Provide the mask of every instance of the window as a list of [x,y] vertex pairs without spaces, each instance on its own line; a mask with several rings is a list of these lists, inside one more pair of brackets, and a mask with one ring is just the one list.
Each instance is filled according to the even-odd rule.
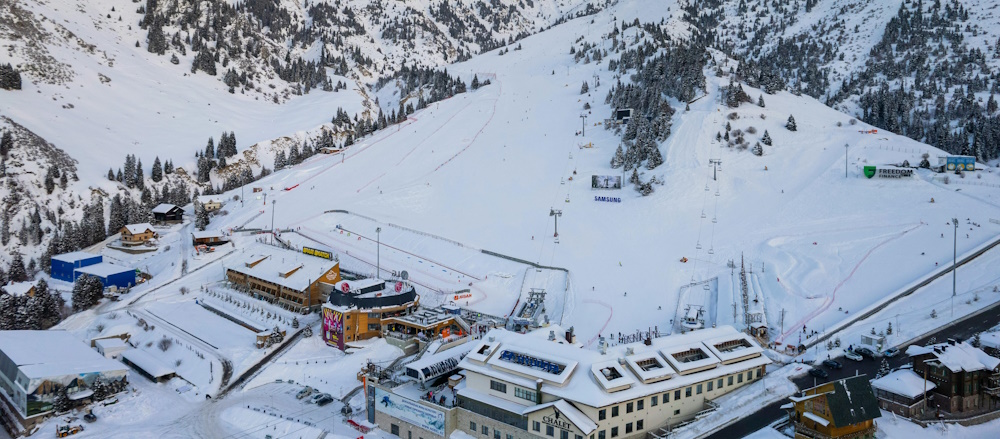
[[613,406],[612,409],[612,417],[617,417],[619,414],[619,406]]
[[691,388],[690,386],[685,388],[685,397],[691,397],[692,395],[692,386]]
[[412,439],[412,431],[410,430],[408,430],[408,436],[407,434],[408,438],[406,439]]
[[399,435],[399,426],[395,424],[391,424],[390,427],[390,433],[397,436]]
[[540,430],[540,422],[536,421],[533,421],[533,423],[532,427],[533,431],[539,432]]
[[658,404],[658,397],[659,396],[655,395],[651,397],[651,406],[657,406]]
[[501,439],[501,433],[499,430],[495,429],[494,428],[493,434],[494,432],[493,437],[495,439]]
[[532,391],[518,387],[515,387],[515,396],[532,402],[536,401],[536,392]]
[[644,408],[644,404],[645,400],[643,399],[641,399],[636,402],[637,406],[637,410],[643,410]]
[[474,433],[477,431],[477,425],[474,421],[470,421],[469,426],[470,431]]
[[600,430],[598,434],[598,439],[606,439],[606,435],[605,430]]
[[748,371],[747,374],[747,381],[751,381],[753,378],[753,371]]
[[742,383],[743,381],[743,376],[742,374],[738,374],[737,377],[737,383]]
[[663,402],[664,404],[669,403],[670,399],[670,394],[669,392],[665,392],[663,395]]
[[554,436],[554,427],[550,425],[546,425],[546,435],[551,437]]
[[639,431],[643,430],[644,426],[644,420],[640,420],[642,419],[636,421],[636,430]]
[[618,436],[618,427],[613,427],[611,430],[611,437],[614,438]]
[[713,386],[714,382],[713,381],[709,381],[707,384],[707,391],[710,392],[713,390]]
[[673,414],[675,415],[675,416],[680,414],[680,410],[679,409],[675,409]]
[[488,426],[484,425],[482,426],[481,427],[481,431],[483,435],[488,435],[488,430],[489,432]]
[[629,422],[631,423],[627,423],[625,429],[626,434],[631,433],[633,430],[633,423]]
[[493,380],[490,381],[490,386],[491,390],[494,390],[502,393],[506,393],[506,384]]
[[564,430],[560,430],[560,439],[569,439],[569,436],[568,431]]
[[626,413],[632,413],[633,411],[633,404],[632,402],[628,402],[626,405]]
[[674,393],[674,399],[675,401],[680,399],[681,397],[681,390],[676,390]]
[[371,331],[375,331],[380,329],[380,325],[378,324],[370,324],[372,323],[368,324],[368,330]]
[[758,378],[758,380],[761,376],[763,367],[759,368],[758,368],[756,372],[756,378]]
[[509,433],[507,433],[505,437],[507,438],[505,439],[513,439],[513,435]]
[[702,384],[697,384],[696,389],[696,394],[702,394],[702,388],[703,388]]
[[583,436],[579,435],[575,435],[575,439],[584,439]]
[[598,414],[599,416],[599,420],[605,420],[606,418],[606,409],[601,409]]
[[731,376],[729,376],[727,382],[728,380],[727,384],[728,386],[732,386],[733,384],[733,377]]

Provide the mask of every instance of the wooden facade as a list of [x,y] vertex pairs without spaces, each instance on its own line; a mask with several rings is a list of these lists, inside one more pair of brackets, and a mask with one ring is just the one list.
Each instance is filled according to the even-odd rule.
[[867,379],[863,374],[843,380],[833,381],[803,391],[801,396],[791,396],[792,404],[786,405],[791,421],[795,426],[795,439],[835,439],[874,438],[877,429],[874,419],[881,416],[877,401]]
[[927,395],[927,409],[934,411],[938,410],[953,413],[989,411],[1000,409],[1000,373],[997,369],[968,371],[964,370],[953,371],[937,360],[935,354],[929,353],[912,356],[912,363],[914,372],[937,386]]
[[[232,283],[244,288],[251,294],[258,298],[297,312],[306,313],[319,307],[322,303],[322,297],[324,286],[330,287],[341,279],[339,264],[335,264],[322,275],[312,281],[308,286],[301,290],[282,285],[276,282],[263,279],[252,274],[252,270],[246,270],[242,267],[227,268],[227,279]],[[283,273],[282,277],[293,276],[295,269],[287,273]],[[264,260],[261,259],[244,268],[251,268]]]
[[121,238],[122,245],[139,245],[144,244],[157,236],[156,232],[148,224],[144,225],[140,224],[141,225],[127,225],[120,230]]
[[419,306],[419,296],[416,301],[397,306],[385,307],[374,309],[359,309],[355,308],[344,313],[344,340],[348,342],[368,339],[381,336],[385,320],[411,313]]

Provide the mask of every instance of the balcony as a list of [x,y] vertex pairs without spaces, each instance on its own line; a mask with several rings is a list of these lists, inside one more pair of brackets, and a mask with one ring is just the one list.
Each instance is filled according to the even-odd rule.
[[[804,426],[803,424],[796,422],[794,426],[796,434],[815,439],[835,439],[834,437],[810,428]],[[875,437],[875,433],[877,429],[877,424],[873,422],[873,425],[869,428],[843,435],[837,436],[836,439],[852,439],[866,437]]]

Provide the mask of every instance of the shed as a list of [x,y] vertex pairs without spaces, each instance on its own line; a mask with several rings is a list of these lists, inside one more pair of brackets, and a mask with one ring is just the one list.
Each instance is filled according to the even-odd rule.
[[98,352],[107,358],[117,359],[123,351],[130,349],[132,348],[120,338],[114,337],[113,338],[101,339],[95,341],[95,346]]
[[197,197],[197,200],[203,207],[206,211],[210,212],[218,210],[225,204],[224,200],[220,196],[214,195],[205,195]]
[[76,269],[74,273],[74,279],[84,274],[97,277],[101,282],[104,288],[108,288],[112,286],[119,288],[128,288],[136,285],[136,273],[133,269],[103,262],[98,264],[88,266]]
[[229,242],[229,238],[221,231],[215,230],[207,230],[203,231],[196,231],[192,232],[192,237],[194,245],[217,245]]
[[163,362],[147,352],[136,349],[131,349],[121,352],[121,361],[130,366],[144,376],[155,382],[164,382],[169,380],[176,376],[176,371]]
[[121,241],[123,245],[136,245],[143,244],[158,236],[151,223],[140,223],[138,224],[130,224],[125,226],[120,230],[121,236]]
[[152,211],[155,221],[159,223],[180,223],[183,219],[183,211],[180,207],[173,204],[163,203],[153,208]]
[[13,296],[22,296],[33,297],[35,293],[35,283],[31,282],[11,282],[4,286],[0,287],[9,294]]
[[79,251],[57,255],[51,257],[51,267],[50,274],[52,278],[69,282],[73,282],[76,276],[74,272],[79,268],[101,263],[103,259],[101,255]]

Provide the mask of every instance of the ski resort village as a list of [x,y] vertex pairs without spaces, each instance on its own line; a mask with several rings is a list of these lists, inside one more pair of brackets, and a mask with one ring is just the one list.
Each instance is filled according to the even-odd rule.
[[0,437],[348,439],[1000,438],[1000,0],[0,0]]

